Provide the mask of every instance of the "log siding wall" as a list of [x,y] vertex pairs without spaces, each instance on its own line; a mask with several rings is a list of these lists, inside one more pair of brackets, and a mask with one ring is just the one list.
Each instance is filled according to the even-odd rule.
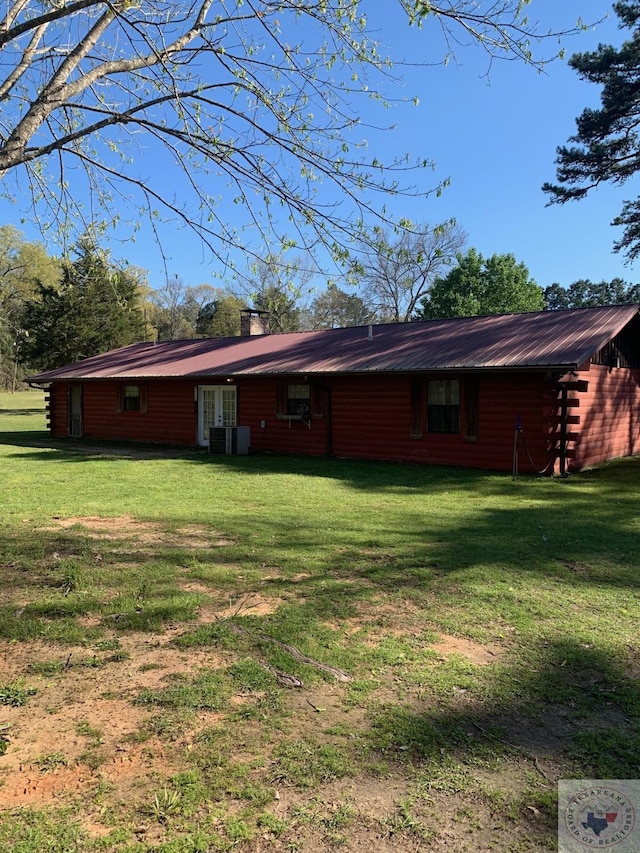
[[609,459],[640,454],[640,369],[619,368],[593,364],[587,369],[579,372],[579,377],[589,382],[587,390],[576,394],[580,404],[577,412],[580,418],[580,424],[570,428],[579,434],[574,444],[576,457],[570,461],[569,470],[576,471]]
[[[83,382],[83,438],[87,438],[172,444],[194,446],[197,442],[197,415],[193,381],[154,380],[144,382],[147,388],[147,411],[118,411],[123,383],[108,381]],[[52,390],[54,409],[52,415],[52,435],[67,436],[67,383],[53,383]],[[144,384],[130,380],[127,385]]]
[[[463,438],[463,423],[458,434],[432,433],[426,429],[426,409],[423,413],[424,428],[421,437],[411,437],[411,378],[373,378],[355,383],[347,377],[338,381],[333,388],[333,450],[335,455],[481,468],[495,470],[511,470],[513,459],[513,443],[516,418],[520,416],[532,457],[541,468],[548,462],[546,425],[543,421],[543,412],[548,393],[548,384],[541,376],[519,375],[510,376],[485,374],[478,378],[478,436],[473,440]],[[461,413],[464,407],[464,377],[451,374],[451,378],[460,378],[462,389]],[[520,460],[521,470],[532,470],[524,454]],[[438,377],[425,374],[425,380]]]
[[[521,474],[545,469],[558,447],[560,395],[552,379],[544,373],[487,373],[476,374],[478,409],[477,437],[464,438],[464,374],[447,374],[448,378],[459,378],[461,385],[461,423],[459,434],[429,433],[426,422],[427,393],[416,394],[416,386],[438,375],[315,377],[312,381],[314,405],[308,420],[293,420],[277,415],[278,388],[284,383],[301,383],[300,376],[238,379],[238,425],[249,426],[252,451],[336,456],[429,464],[450,465],[507,471],[512,470],[515,427],[517,418],[527,443],[518,443],[518,466]],[[640,454],[640,370],[592,365],[578,374],[589,383],[586,390],[569,393],[571,422],[567,470],[575,471],[613,457]],[[197,407],[193,390],[200,384],[220,384],[215,378],[148,380],[146,384],[147,411],[117,411],[120,382],[88,381],[83,383],[83,438],[163,443],[193,447],[197,445]],[[51,386],[49,409],[52,435],[66,437],[68,429],[68,383],[58,382]],[[421,407],[422,433],[417,432],[416,400]]]

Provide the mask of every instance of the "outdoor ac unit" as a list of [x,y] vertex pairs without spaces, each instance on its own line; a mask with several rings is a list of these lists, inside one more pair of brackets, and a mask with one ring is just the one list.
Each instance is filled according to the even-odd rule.
[[250,428],[247,426],[237,426],[235,427],[211,427],[209,435],[209,451],[213,453],[231,455],[245,455],[249,453],[250,439]]

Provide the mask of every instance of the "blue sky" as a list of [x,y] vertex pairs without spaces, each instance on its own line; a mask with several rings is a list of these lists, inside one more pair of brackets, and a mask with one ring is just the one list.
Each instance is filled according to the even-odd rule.
[[[450,176],[452,185],[432,206],[444,218],[453,215],[468,234],[468,243],[484,254],[511,252],[528,266],[532,275],[543,287],[555,281],[564,286],[581,277],[597,281],[618,276],[634,281],[634,272],[611,248],[618,231],[609,226],[631,188],[601,188],[583,201],[563,206],[546,207],[546,198],[540,188],[544,181],[555,179],[554,159],[557,146],[566,142],[575,129],[575,119],[585,106],[598,106],[600,89],[583,81],[561,60],[548,65],[544,75],[513,63],[495,63],[489,81],[479,76],[485,64],[476,53],[461,60],[460,66],[426,72],[437,79],[437,86],[427,86],[427,105],[416,125],[416,137],[424,128],[426,146],[438,165],[438,173]],[[568,26],[579,17],[597,19],[610,11],[608,4],[595,0],[587,2],[537,2],[533,0],[530,11],[545,26]],[[567,54],[594,49],[599,42],[619,44],[622,36],[612,11],[608,20],[596,28],[566,40]]]
[[[481,50],[460,48],[456,61],[446,66],[396,66],[396,74],[402,76],[407,100],[417,96],[421,104],[392,107],[385,118],[395,128],[370,134],[369,150],[383,159],[407,152],[436,161],[435,172],[424,177],[434,182],[449,177],[451,184],[439,198],[396,201],[396,212],[417,221],[435,224],[453,216],[467,235],[467,244],[486,255],[510,252],[527,265],[534,279],[544,287],[555,281],[565,286],[580,278],[637,280],[637,272],[611,250],[618,232],[609,225],[625,198],[633,197],[634,186],[601,188],[584,201],[549,208],[540,187],[545,180],[554,180],[555,149],[575,130],[575,119],[586,105],[598,105],[598,87],[581,82],[564,61],[553,62],[543,74],[514,62],[495,62],[489,78],[485,76],[487,61]],[[568,28],[580,17],[591,21],[610,13],[604,24],[565,41],[566,54],[595,48],[599,42],[619,44],[623,37],[609,3],[601,0],[532,0],[529,17],[539,21],[543,30]],[[205,247],[188,231],[163,228],[169,274],[177,274],[188,284],[225,284],[213,276],[220,270]],[[408,28],[398,19],[384,17],[387,0],[370,0],[371,19],[383,21],[380,34],[393,57],[413,63],[437,60],[440,48],[435,32],[426,27],[420,32]],[[161,256],[149,228],[143,227],[134,242],[106,241],[114,256],[147,269],[151,286],[162,287],[165,275]],[[19,226],[30,240],[40,237],[27,223],[20,223],[20,198],[15,206],[0,204],[1,220]],[[236,213],[229,204],[230,220]]]

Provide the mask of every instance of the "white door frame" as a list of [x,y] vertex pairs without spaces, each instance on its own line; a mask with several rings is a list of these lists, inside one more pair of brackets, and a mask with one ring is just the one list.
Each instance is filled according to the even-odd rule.
[[209,445],[209,429],[213,426],[237,426],[237,386],[230,384],[224,385],[198,385],[198,445],[205,447]]

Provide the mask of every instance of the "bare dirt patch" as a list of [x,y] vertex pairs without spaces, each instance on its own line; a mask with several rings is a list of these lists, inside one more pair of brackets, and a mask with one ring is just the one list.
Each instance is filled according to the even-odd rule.
[[222,608],[209,608],[205,607],[200,609],[200,619],[203,621],[210,621],[207,617],[213,615],[213,610],[218,618],[230,618],[240,614],[244,616],[248,615],[257,616],[262,616],[269,615],[275,612],[281,605],[285,603],[284,599],[273,597],[265,597],[258,594],[254,594],[249,597],[239,602],[231,602],[226,606]]
[[503,651],[499,646],[491,645],[483,645],[471,640],[447,635],[442,635],[439,641],[432,645],[433,650],[446,657],[455,654],[459,655],[479,666],[486,666],[495,663],[501,659]]
[[404,601],[400,603],[389,603],[381,598],[376,597],[357,603],[358,615],[344,618],[339,621],[325,621],[326,625],[334,630],[338,630],[347,635],[351,635],[375,625],[375,638],[371,642],[376,645],[381,637],[421,636],[428,632],[428,626],[425,620],[424,612],[414,604]]
[[[91,788],[106,780],[120,788],[145,793],[157,778],[166,778],[176,771],[175,759],[171,757],[160,739],[144,735],[136,742],[152,714],[147,708],[134,705],[131,700],[143,689],[154,689],[163,685],[171,675],[221,665],[221,661],[211,649],[180,650],[167,646],[171,632],[162,635],[130,634],[120,638],[119,645],[129,658],[95,668],[74,664],[87,659],[90,653],[84,647],[58,648],[38,642],[12,644],[0,643],[0,682],[13,684],[17,681],[38,691],[24,706],[0,708],[0,722],[9,724],[7,753],[0,758],[0,809],[28,804],[38,806]],[[64,668],[53,677],[28,673],[30,665],[46,662],[60,665]],[[203,714],[202,725],[209,718]]]
[[629,673],[631,678],[636,679],[640,679],[640,648],[629,646],[629,654],[630,658],[629,667]]
[[[134,703],[142,690],[157,691],[180,679],[188,683],[202,670],[225,669],[235,658],[221,647],[179,648],[171,641],[186,630],[226,620],[232,627],[240,616],[269,616],[290,600],[303,601],[309,574],[287,575],[276,566],[263,566],[261,591],[230,592],[189,573],[186,558],[175,574],[178,587],[202,601],[195,618],[170,623],[156,633],[119,630],[113,615],[87,614],[74,617],[88,631],[86,645],[71,646],[40,641],[0,642],[0,684],[18,683],[38,691],[21,707],[0,706],[0,725],[8,724],[6,753],[0,756],[0,810],[72,805],[80,823],[93,836],[105,835],[110,820],[104,809],[136,818],[136,832],[148,844],[166,840],[167,823],[153,813],[154,798],[172,788],[172,780],[193,766],[194,756],[209,761],[202,744],[212,742],[210,774],[214,785],[218,761],[247,767],[247,796],[274,788],[269,766],[276,763],[280,736],[307,751],[318,745],[327,748],[327,759],[367,748],[362,734],[371,730],[376,706],[400,704],[420,725],[434,709],[420,690],[401,689],[402,675],[392,667],[375,673],[380,685],[370,707],[347,694],[351,676],[342,682],[316,661],[316,669],[328,675],[324,682],[310,677],[292,687],[265,661],[264,648],[288,650],[285,645],[255,629],[236,628],[256,641],[255,662],[277,675],[277,685],[289,687],[276,701],[267,689],[236,686],[237,694],[225,698],[224,712],[173,710]],[[278,780],[276,796],[264,808],[289,825],[282,839],[259,827],[255,838],[238,848],[250,852],[293,849],[314,853],[339,849],[354,851],[468,850],[467,824],[474,823],[473,850],[490,850],[495,839],[495,820],[490,806],[464,791],[416,793],[422,759],[418,752],[407,766],[408,745],[395,743],[371,755],[371,766],[337,781],[329,768],[311,792],[295,786],[295,767]],[[177,529],[125,515],[112,518],[84,516],[56,520],[46,529],[58,534],[60,560],[64,557],[64,541],[78,535],[99,555],[101,547],[116,557],[119,566],[139,571],[145,556],[162,547],[207,550],[231,543],[206,525],[185,525]],[[444,634],[437,639],[424,609],[409,600],[375,594],[365,600],[354,599],[352,617],[326,622],[346,637],[362,631],[365,643],[397,638],[445,657],[456,654],[482,667],[498,661],[501,649]],[[526,781],[536,769],[524,748],[509,762],[513,772],[512,790],[525,793]],[[224,814],[234,816],[242,806],[237,789],[246,783],[235,780],[201,809],[218,808],[224,797]],[[500,785],[499,770],[486,769],[468,781],[471,792]],[[462,690],[455,700],[456,712],[474,714],[472,702]],[[262,715],[275,732],[272,739],[261,730]],[[116,588],[103,591],[103,602],[118,592]],[[11,606],[18,607],[8,584]],[[520,742],[509,736],[516,753]],[[237,720],[233,741],[228,736]],[[283,582],[292,584],[284,593]]]
[[232,544],[232,540],[226,538],[221,534],[202,525],[188,525],[170,531],[160,523],[140,520],[129,515],[115,517],[79,516],[53,520],[55,524],[41,529],[49,531],[72,529],[78,529],[91,539],[98,541],[104,540],[113,541],[134,539],[142,545],[161,543],[165,545],[183,548],[204,549]]
[[[103,784],[111,784],[119,801],[149,799],[161,780],[169,779],[181,766],[179,745],[187,749],[200,729],[220,723],[219,715],[200,712],[176,740],[178,750],[169,749],[166,739],[152,735],[147,726],[155,711],[133,703],[141,691],[161,689],[174,676],[192,675],[203,669],[212,669],[229,664],[210,648],[180,650],[170,643],[184,628],[184,624],[168,625],[160,634],[108,631],[97,647],[58,645],[37,640],[18,643],[0,642],[0,683],[20,685],[37,692],[19,707],[0,706],[0,724],[8,724],[6,753],[0,756],[0,809],[28,805],[38,807],[75,798]],[[216,531],[201,525],[186,525],[171,531],[159,524],[125,515],[116,517],[80,516],[55,519],[44,531],[77,531],[93,542],[128,547],[139,557],[158,545],[207,550],[230,543]],[[274,612],[283,600],[255,594],[241,602],[213,603],[220,593],[205,582],[185,579],[180,588],[213,600],[199,609],[196,623],[209,623],[238,614],[238,610],[260,616]],[[99,613],[76,616],[78,624],[89,630],[105,624]],[[240,706],[245,699],[240,695],[233,704]],[[54,553],[54,563],[65,554]]]

